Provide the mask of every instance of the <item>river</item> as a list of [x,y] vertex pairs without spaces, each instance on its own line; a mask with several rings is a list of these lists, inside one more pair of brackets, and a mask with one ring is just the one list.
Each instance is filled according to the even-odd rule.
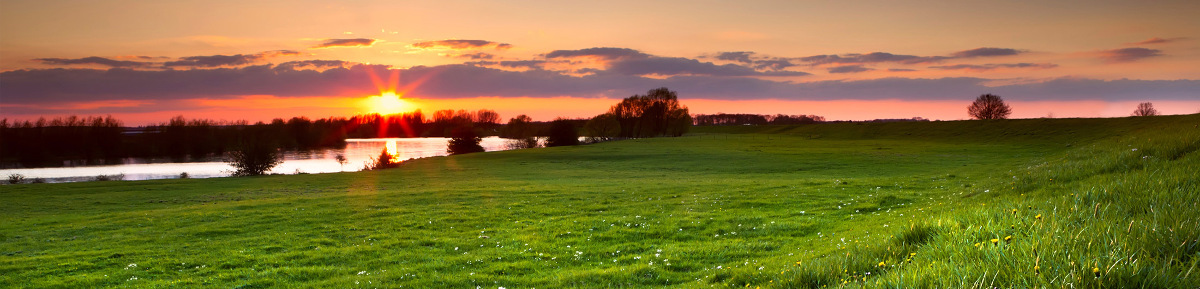
[[[382,138],[380,139],[347,139],[347,147],[340,149],[323,149],[303,151],[288,151],[283,153],[283,162],[268,172],[273,174],[324,173],[354,171],[360,171],[386,148],[400,160],[447,155],[446,149],[449,138]],[[72,182],[93,180],[98,176],[122,175],[124,180],[140,180],[178,178],[185,172],[190,178],[228,177],[233,171],[232,166],[217,159],[201,162],[175,162],[140,159],[126,159],[123,164],[116,165],[40,168],[0,169],[0,177],[6,178],[14,174],[24,175],[27,182],[38,177],[48,182]],[[505,150],[505,139],[494,137],[482,138],[481,145],[487,151]],[[339,164],[335,158],[340,154],[346,158],[346,164]]]

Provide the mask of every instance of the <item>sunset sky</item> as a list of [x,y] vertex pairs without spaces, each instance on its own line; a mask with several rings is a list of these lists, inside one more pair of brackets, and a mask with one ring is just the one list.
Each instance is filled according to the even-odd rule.
[[[1128,116],[1139,102],[1151,101],[1164,114],[1193,114],[1200,110],[1200,1],[504,1],[117,1],[44,1],[5,0],[0,3],[0,118],[17,120],[68,115],[113,115],[131,126],[158,123],[178,114],[190,118],[257,121],[300,116],[319,118],[396,110],[495,109],[505,119],[525,113],[537,120],[598,115],[622,98],[664,86],[676,91],[693,113],[813,114],[836,120],[921,117],[946,120],[967,119],[966,107],[978,94],[997,93],[1012,105],[1014,118]],[[392,89],[405,101],[403,108],[381,105],[375,96]]]

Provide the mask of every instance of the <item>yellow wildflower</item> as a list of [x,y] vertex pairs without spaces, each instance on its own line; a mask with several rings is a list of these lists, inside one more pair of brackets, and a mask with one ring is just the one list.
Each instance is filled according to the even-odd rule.
[[887,265],[884,263],[886,262],[882,261],[878,264],[879,267],[883,267]]
[[991,239],[991,242],[994,244],[998,243],[999,239]]
[[1041,220],[1040,219],[1042,218],[1042,215],[1041,214],[1037,214],[1035,217],[1035,219]]
[[1006,243],[1011,241],[1012,237],[1010,234],[1008,237],[1007,235],[1004,239]]

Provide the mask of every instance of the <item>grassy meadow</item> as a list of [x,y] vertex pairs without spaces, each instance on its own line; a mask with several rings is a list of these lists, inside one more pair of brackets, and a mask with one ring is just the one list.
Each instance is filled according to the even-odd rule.
[[685,137],[615,141],[592,145],[497,152],[413,160],[397,169],[350,173],[232,178],[5,185],[0,191],[0,287],[78,288],[101,287],[351,288],[815,288],[827,287],[948,288],[1195,288],[1200,286],[1200,221],[1200,115],[1104,119],[1050,119],[783,126],[696,127]]

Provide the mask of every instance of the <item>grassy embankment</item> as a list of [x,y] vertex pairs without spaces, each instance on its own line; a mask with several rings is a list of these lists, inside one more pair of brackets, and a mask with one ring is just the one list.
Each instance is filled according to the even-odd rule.
[[502,152],[416,160],[394,170],[339,174],[0,186],[0,287],[339,287],[491,288],[736,287],[1195,287],[1200,284],[1200,186],[1195,173],[1200,170],[1200,115],[1140,118],[1031,120],[701,128],[688,137],[620,141],[587,146]]

